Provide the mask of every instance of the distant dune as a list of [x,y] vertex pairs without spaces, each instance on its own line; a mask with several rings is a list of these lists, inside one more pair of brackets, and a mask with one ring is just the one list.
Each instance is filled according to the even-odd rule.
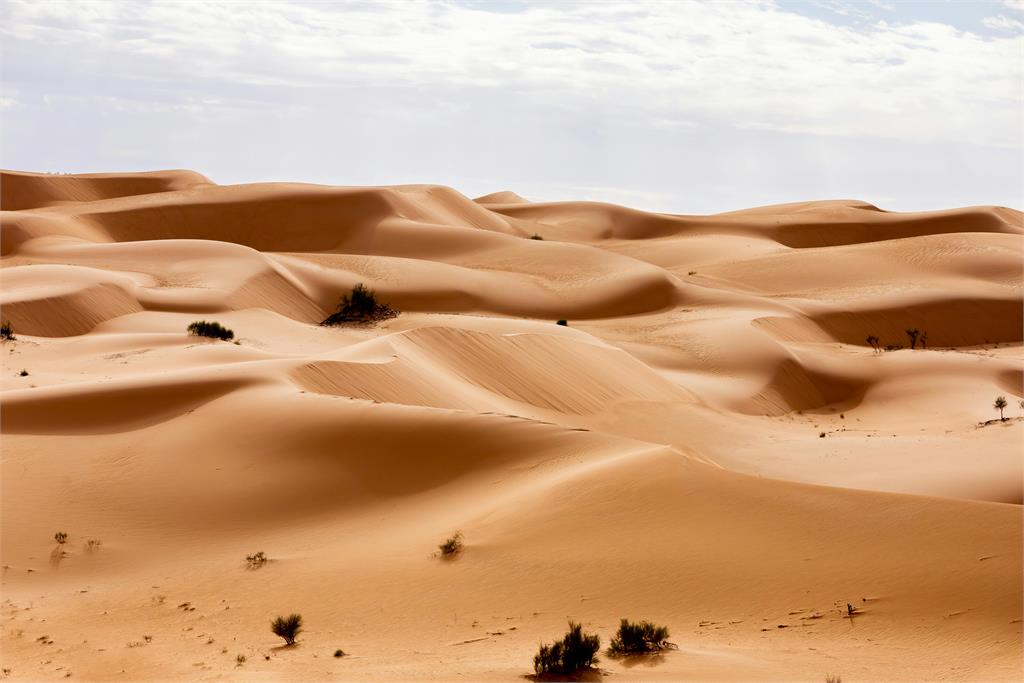
[[[220,186],[194,171],[53,176],[4,170],[0,175],[0,313],[16,337],[3,343],[2,446],[3,664],[13,680],[203,680],[522,681],[540,641],[555,639],[571,618],[608,641],[622,616],[667,624],[677,649],[643,661],[601,658],[608,680],[822,681],[832,672],[848,681],[1019,681],[1021,669],[1024,338],[1024,213],[999,206],[898,214],[855,200],[804,202],[701,216],[658,214],[593,202],[535,203],[507,190],[472,199],[444,186],[334,187],[289,183]],[[318,326],[360,282],[402,314],[374,324]],[[295,648],[282,648],[268,622],[299,611],[307,624]],[[187,336],[189,322],[215,319],[235,332],[233,342]],[[456,529],[464,533],[465,550],[451,563],[431,556]],[[272,561],[247,570],[245,555],[262,549]],[[998,394],[1008,399],[1004,422],[991,405]]]

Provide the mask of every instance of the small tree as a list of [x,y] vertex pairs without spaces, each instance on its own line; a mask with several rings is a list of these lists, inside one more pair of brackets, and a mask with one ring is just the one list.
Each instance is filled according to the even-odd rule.
[[911,342],[911,348],[915,350],[918,339],[920,332],[917,328],[910,328],[905,331]]
[[569,630],[562,639],[551,644],[542,644],[534,658],[534,669],[538,675],[551,674],[570,676],[593,667],[598,661],[596,655],[600,648],[600,640],[597,635],[584,633],[580,624],[569,621]]
[[877,353],[879,350],[879,337],[872,335],[868,335],[866,341]]
[[69,535],[65,532],[60,531],[55,533],[54,539],[57,543],[62,545],[66,543]]
[[295,644],[297,635],[302,631],[302,618],[300,614],[294,613],[286,617],[278,616],[271,624],[273,633],[284,639],[287,646],[291,646]]
[[657,626],[650,622],[646,621],[635,623],[623,618],[620,622],[620,627],[611,642],[608,651],[609,655],[625,655],[640,654],[664,649],[668,646],[666,642],[669,635],[668,627]]
[[1000,414],[1000,420],[1005,422],[1005,418],[1003,412],[1008,404],[1006,398],[1003,396],[998,396],[995,400],[993,406],[995,409],[999,410]]
[[13,327],[9,321],[3,321],[0,325],[0,338],[4,341],[11,340],[15,340],[16,338],[14,334]]
[[213,321],[209,321],[201,320],[192,322],[187,328],[187,332],[191,335],[219,339],[227,341],[232,339],[234,335],[233,331],[224,327],[220,323]]
[[928,336],[926,331],[922,331],[920,335],[919,341],[923,349],[927,349],[927,342]]

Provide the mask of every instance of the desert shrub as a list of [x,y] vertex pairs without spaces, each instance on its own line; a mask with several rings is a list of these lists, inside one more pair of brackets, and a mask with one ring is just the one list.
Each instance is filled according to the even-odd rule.
[[102,545],[102,541],[99,539],[88,539],[85,546],[86,551],[91,553],[99,550]]
[[826,674],[825,683],[842,683],[841,676],[833,674]]
[[233,339],[234,335],[233,331],[224,327],[219,322],[202,320],[193,322],[187,327],[188,334],[195,336],[200,336],[219,339],[227,341]]
[[585,669],[592,668],[598,661],[596,655],[600,648],[599,636],[583,632],[580,624],[571,621],[568,623],[569,629],[562,640],[549,644],[542,644],[534,658],[534,668],[537,674],[573,675]]
[[543,240],[544,238],[540,235],[536,233],[535,233],[531,236],[530,240]]
[[24,377],[29,376],[29,372],[27,370],[23,369],[19,374],[20,377]]
[[54,540],[59,544],[65,544],[68,538],[68,534],[65,532],[59,532],[54,533]]
[[241,666],[245,664],[247,660],[246,656],[243,654],[238,654],[236,657],[236,666]]
[[336,649],[333,655],[336,658],[340,658],[346,655],[344,651],[340,649]]
[[442,557],[451,557],[461,552],[464,546],[462,531],[457,531],[456,533],[447,539],[441,544],[438,547],[441,553]]
[[350,295],[344,295],[339,305],[338,310],[323,321],[321,325],[330,326],[348,323],[369,323],[396,317],[400,312],[388,305],[378,301],[373,290],[368,289],[364,284],[358,283],[353,289]]
[[875,351],[879,351],[879,338],[874,335],[867,335],[866,341]]
[[623,618],[616,634],[611,641],[608,652],[613,655],[625,655],[638,654],[660,650],[667,647],[666,641],[669,635],[668,627],[657,626],[647,621],[631,622],[627,619]]
[[917,328],[910,328],[905,331],[911,342],[911,348],[915,350],[918,339],[920,332]]
[[1000,414],[1000,420],[1005,420],[1003,411],[1008,405],[1006,398],[1003,396],[998,396],[995,400],[993,405],[994,409],[999,410]]
[[826,432],[820,432],[819,434],[819,438],[825,438],[826,436]]
[[5,321],[0,324],[0,338],[4,341],[11,340],[15,340],[16,338],[14,334],[13,327],[9,321]]
[[259,551],[257,552],[246,556],[246,563],[249,568],[254,569],[261,567],[268,561],[268,559],[263,551]]
[[302,618],[300,614],[294,613],[286,617],[278,616],[271,624],[273,633],[284,639],[288,646],[294,645],[297,635],[302,631]]
[[557,324],[561,326],[568,326],[568,321],[565,319],[561,319],[557,321]]

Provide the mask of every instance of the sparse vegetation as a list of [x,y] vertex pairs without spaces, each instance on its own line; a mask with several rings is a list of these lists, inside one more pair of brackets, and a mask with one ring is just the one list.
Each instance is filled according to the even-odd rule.
[[59,531],[54,534],[54,540],[59,544],[65,544],[68,539],[68,534],[65,532]]
[[820,432],[819,434],[819,438],[825,438],[826,436],[826,432]]
[[557,324],[561,326],[568,326],[568,321],[565,319],[561,319],[557,321]]
[[596,656],[600,648],[599,636],[583,632],[580,624],[570,621],[568,625],[569,629],[562,640],[549,644],[542,644],[534,658],[534,670],[539,675],[557,675],[570,676],[594,667],[598,660]]
[[193,322],[187,327],[187,332],[191,335],[212,338],[228,341],[234,338],[234,332],[224,327],[219,323],[214,321],[209,321],[202,320]]
[[88,539],[85,545],[85,550],[90,553],[97,551],[101,548],[103,542],[99,539]]
[[298,635],[302,629],[302,618],[300,614],[294,613],[286,617],[279,616],[271,622],[271,626],[273,633],[284,639],[287,646],[291,646],[295,644]]
[[536,233],[535,233],[529,238],[532,240],[543,240],[544,238],[540,235]]
[[339,658],[344,657],[346,653],[342,650],[340,649],[336,649],[333,655],[335,658]]
[[20,377],[24,377],[29,376],[29,372],[25,369],[23,369],[19,374]]
[[0,325],[0,338],[4,341],[12,340],[16,340],[13,328],[9,321],[3,321]]
[[832,674],[826,674],[825,683],[842,683],[841,676]]
[[611,641],[608,651],[609,655],[626,655],[641,654],[666,649],[669,632],[668,628],[664,626],[659,626],[647,621],[631,622],[627,619],[623,618],[616,634]]
[[916,328],[909,328],[905,330],[905,332],[909,338],[911,343],[911,349],[915,349],[917,344],[920,331]]
[[237,654],[239,655],[236,655],[236,666],[242,666],[246,663],[247,659],[245,655],[241,654]]
[[994,409],[999,410],[1000,414],[1000,420],[1005,422],[1004,411],[1008,404],[1006,398],[1003,396],[997,396],[995,400],[993,405]]
[[263,566],[268,560],[268,559],[263,551],[260,551],[246,556],[246,562],[249,569],[257,569]]
[[441,544],[438,547],[442,557],[453,557],[462,551],[464,546],[462,531],[458,531]]
[[358,283],[353,289],[350,295],[343,296],[337,311],[324,320],[320,325],[331,326],[349,323],[371,323],[396,317],[401,312],[384,303],[378,301],[374,291],[369,289],[364,284]]
[[874,335],[867,335],[866,342],[877,352],[880,350],[879,345],[879,338]]
[[899,344],[896,344],[892,345],[886,345],[884,350],[888,352],[889,351],[895,351],[900,350],[904,348],[903,345]]

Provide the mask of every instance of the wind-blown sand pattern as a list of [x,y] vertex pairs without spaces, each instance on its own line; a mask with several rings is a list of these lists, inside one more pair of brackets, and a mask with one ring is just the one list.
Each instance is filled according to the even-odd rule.
[[[12,680],[441,680],[515,681],[530,673],[538,642],[559,637],[570,617],[608,641],[622,616],[667,624],[678,649],[644,660],[600,659],[609,680],[821,681],[830,672],[848,681],[1020,680],[1022,639],[1022,263],[1024,215],[1008,208],[978,207],[922,213],[890,213],[859,201],[808,202],[704,216],[672,216],[586,202],[535,204],[507,191],[472,200],[445,186],[343,188],[296,184],[217,185],[195,172],[66,176],[2,173],[2,312],[18,339],[2,343],[2,658]],[[358,282],[403,313],[379,324],[328,328],[317,325]],[[282,648],[268,622],[295,611],[307,624],[296,647]],[[186,336],[188,323],[215,319],[235,331],[238,344]],[[927,332],[927,348],[875,352],[865,340],[908,347],[907,327]],[[431,556],[456,529],[464,533],[466,548],[453,562]],[[271,561],[247,570],[245,556],[261,549]],[[991,406],[1000,393],[1010,400],[1003,423]]]

